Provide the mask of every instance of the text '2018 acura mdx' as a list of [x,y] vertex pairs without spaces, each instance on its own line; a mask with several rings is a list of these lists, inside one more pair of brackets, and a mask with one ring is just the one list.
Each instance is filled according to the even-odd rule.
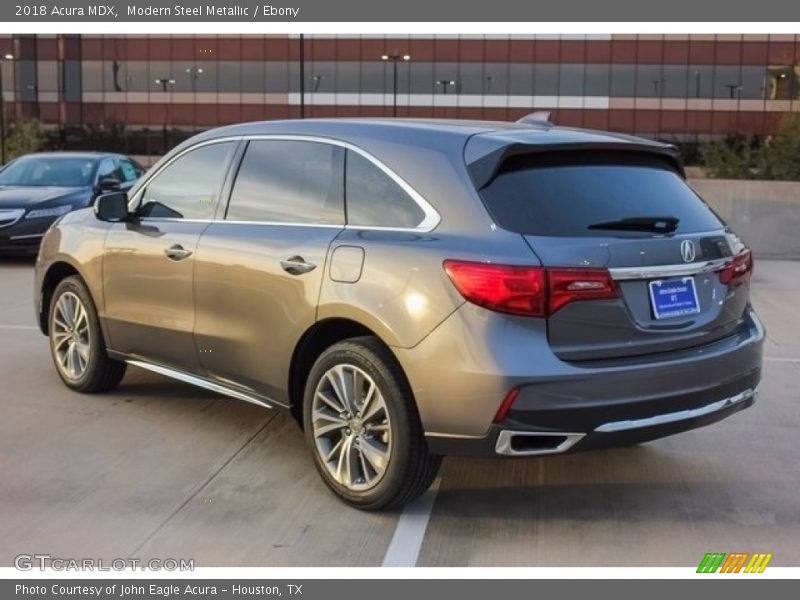
[[45,235],[36,266],[36,317],[49,340],[55,368],[70,389],[101,393],[119,384],[128,363],[259,405],[289,411],[302,426],[317,468],[328,487],[349,503],[364,510],[397,507],[423,493],[436,475],[442,455],[534,456],[641,442],[712,423],[753,404],[760,375],[764,331],[749,302],[752,254],[685,182],[681,162],[671,146],[627,136],[557,127],[533,120],[519,124],[485,122],[333,119],[240,124],[201,133],[171,151],[130,190],[101,196],[93,207],[64,215]]

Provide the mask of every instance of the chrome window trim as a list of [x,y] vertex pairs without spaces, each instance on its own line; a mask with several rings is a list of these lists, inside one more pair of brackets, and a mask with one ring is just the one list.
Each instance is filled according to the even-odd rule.
[[633,420],[626,420],[606,423],[597,427],[594,431],[603,433],[623,431],[677,422],[707,415],[735,405],[755,397],[757,392],[749,388],[740,393],[697,408],[661,414],[651,417]]
[[642,279],[655,279],[686,276],[709,272],[717,271],[723,269],[733,257],[726,257],[726,258],[694,263],[637,267],[610,268],[609,272],[613,280],[620,281]]
[[208,145],[217,143],[265,140],[284,141],[301,141],[321,143],[344,148],[357,153],[372,163],[389,177],[411,197],[425,215],[422,221],[414,227],[368,226],[344,224],[338,225],[318,223],[255,221],[227,221],[223,219],[196,220],[161,218],[142,218],[143,222],[152,220],[266,225],[275,225],[303,227],[336,227],[353,230],[427,233],[433,230],[441,221],[441,217],[434,207],[408,183],[384,163],[366,151],[349,142],[319,136],[287,134],[252,134],[217,138],[200,142],[184,149],[172,157],[151,174],[141,181],[128,203],[129,210],[133,211],[141,200],[142,195],[150,181],[159,175],[162,171],[176,160],[190,151]]
[[282,222],[256,221],[230,221],[222,219],[191,219],[160,217],[142,217],[140,221],[149,223],[156,222],[173,222],[194,223],[217,224],[246,225],[256,225],[302,227],[346,229],[344,224],[310,223]]

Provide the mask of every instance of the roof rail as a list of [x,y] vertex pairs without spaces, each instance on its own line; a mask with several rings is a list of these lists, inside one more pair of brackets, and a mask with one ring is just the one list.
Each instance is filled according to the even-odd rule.
[[540,125],[544,124],[552,126],[553,124],[550,119],[551,113],[550,111],[535,111],[528,114],[517,120],[516,123],[521,124],[525,124]]

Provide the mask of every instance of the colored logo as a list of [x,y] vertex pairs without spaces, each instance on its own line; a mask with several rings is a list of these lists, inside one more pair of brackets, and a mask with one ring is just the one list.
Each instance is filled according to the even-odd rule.
[[752,554],[746,553],[706,553],[699,565],[696,572],[701,573],[763,573],[773,556],[771,553],[756,553]]

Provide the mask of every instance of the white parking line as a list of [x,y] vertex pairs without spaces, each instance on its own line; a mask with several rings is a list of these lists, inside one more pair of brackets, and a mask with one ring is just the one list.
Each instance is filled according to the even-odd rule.
[[401,515],[381,566],[388,567],[415,567],[441,481],[438,477],[426,492],[419,498],[407,506]]
[[36,330],[39,328],[35,326],[15,325],[8,325],[0,324],[0,329],[15,330]]
[[782,357],[765,357],[762,359],[766,362],[775,362],[796,363],[800,363],[800,358]]

